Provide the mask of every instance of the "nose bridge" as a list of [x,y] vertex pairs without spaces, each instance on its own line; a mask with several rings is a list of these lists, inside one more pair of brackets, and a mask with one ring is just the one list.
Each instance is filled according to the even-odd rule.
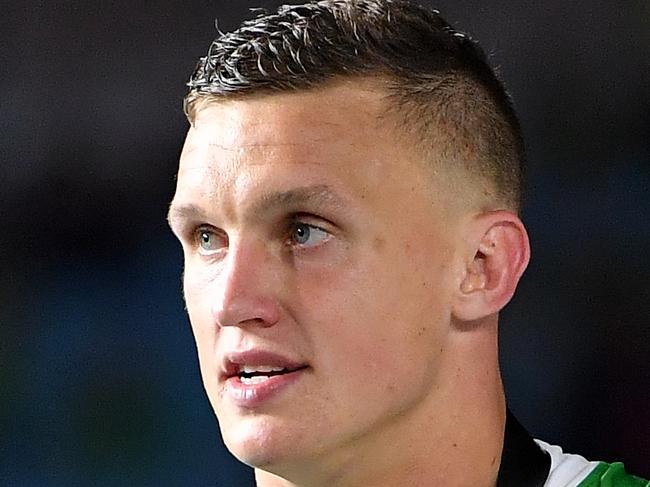
[[271,326],[279,320],[280,313],[276,298],[273,294],[275,286],[270,281],[275,274],[274,260],[263,241],[253,238],[239,238],[231,239],[225,264],[220,277],[220,284],[213,299],[212,312],[217,324],[221,326],[237,326],[247,324],[256,324],[260,326]]

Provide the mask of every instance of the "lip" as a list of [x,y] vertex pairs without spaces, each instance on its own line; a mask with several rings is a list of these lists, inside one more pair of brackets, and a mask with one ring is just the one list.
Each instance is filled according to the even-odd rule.
[[[225,354],[220,373],[220,379],[224,385],[224,395],[238,406],[249,409],[259,407],[276,397],[301,378],[309,367],[307,364],[273,352],[254,349],[249,351],[235,352]],[[269,366],[286,368],[289,372],[279,375],[270,376],[268,380],[261,383],[251,384],[246,384],[241,381],[238,373],[241,365],[256,366]]]

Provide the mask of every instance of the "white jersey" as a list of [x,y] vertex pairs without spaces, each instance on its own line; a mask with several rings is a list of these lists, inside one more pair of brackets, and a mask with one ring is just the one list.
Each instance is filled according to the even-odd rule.
[[551,464],[547,480],[543,487],[589,487],[593,486],[614,487],[650,487],[650,482],[630,475],[626,473],[621,463],[608,464],[603,462],[589,461],[579,455],[564,453],[559,446],[552,445],[540,440],[534,440],[543,451],[547,452],[551,459]]
[[578,487],[582,481],[588,477],[601,462],[589,461],[579,455],[564,453],[561,447],[549,444],[540,440],[535,440],[540,447],[550,455],[551,459],[551,465],[548,478],[543,487]]

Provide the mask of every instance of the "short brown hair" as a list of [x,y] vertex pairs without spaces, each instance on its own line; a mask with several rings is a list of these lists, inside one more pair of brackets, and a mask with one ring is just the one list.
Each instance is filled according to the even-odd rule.
[[489,183],[491,198],[515,210],[519,210],[524,176],[524,147],[519,123],[508,95],[488,63],[482,49],[467,34],[454,30],[437,12],[400,0],[324,0],[300,5],[284,5],[274,14],[259,12],[255,18],[243,22],[236,31],[220,34],[212,43],[206,56],[201,58],[188,83],[190,90],[184,101],[185,113],[192,121],[197,102],[206,98],[240,97],[250,93],[302,90],[321,86],[336,78],[354,76],[376,76],[386,78],[389,96],[407,128],[414,132],[425,147],[432,148],[442,162],[462,166],[471,175]]

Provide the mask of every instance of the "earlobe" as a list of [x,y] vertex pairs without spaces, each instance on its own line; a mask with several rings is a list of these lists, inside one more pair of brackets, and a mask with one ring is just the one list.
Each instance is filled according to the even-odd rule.
[[463,321],[475,321],[498,312],[509,302],[529,261],[530,251],[527,233],[520,219],[514,214],[504,211],[497,211],[483,214],[469,224],[467,235],[467,260],[454,304],[453,314],[456,319]]

